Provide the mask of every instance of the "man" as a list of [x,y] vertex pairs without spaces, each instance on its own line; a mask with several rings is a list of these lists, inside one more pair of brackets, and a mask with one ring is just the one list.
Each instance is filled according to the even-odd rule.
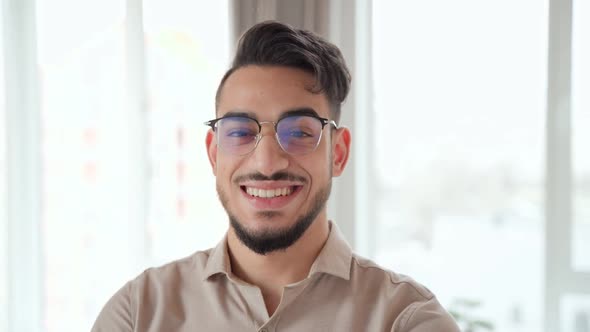
[[217,247],[145,272],[116,293],[101,312],[93,328],[94,332],[145,331],[186,332],[199,331],[405,331],[409,332],[458,331],[457,325],[429,290],[409,278],[381,268],[370,261],[354,255],[336,226],[327,219],[326,204],[330,193],[332,177],[341,175],[349,157],[351,135],[348,129],[338,125],[341,105],[348,93],[351,79],[340,50],[314,34],[274,22],[266,22],[254,26],[241,38],[233,64],[221,81],[216,98],[216,119],[206,122],[211,128],[206,136],[206,147],[216,181],[219,198],[229,217],[230,229]]

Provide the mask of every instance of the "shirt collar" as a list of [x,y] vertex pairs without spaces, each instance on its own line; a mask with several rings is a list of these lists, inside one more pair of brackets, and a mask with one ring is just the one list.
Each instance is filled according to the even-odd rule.
[[[352,258],[352,250],[346,241],[336,224],[330,221],[330,232],[327,241],[312,265],[310,271],[309,276],[320,273],[329,274],[346,280],[350,280],[350,269]],[[231,277],[231,265],[227,247],[227,233],[215,248],[211,249],[205,268],[203,280],[207,279],[214,275],[221,273]]]
[[226,234],[216,247],[212,248],[209,255],[204,271],[204,275],[203,280],[207,279],[214,275],[221,273],[227,276],[231,276],[231,265],[229,256],[227,248],[227,232]]
[[324,246],[312,266],[309,275],[311,276],[318,273],[323,273],[332,275],[346,280],[350,280],[350,269],[352,258],[352,250],[342,234],[336,224],[330,221],[330,234]]

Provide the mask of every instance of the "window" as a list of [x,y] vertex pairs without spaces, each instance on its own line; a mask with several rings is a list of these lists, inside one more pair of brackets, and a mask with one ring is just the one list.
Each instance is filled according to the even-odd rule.
[[[228,63],[229,42],[228,7],[227,1],[217,1],[203,9],[203,3],[191,1],[82,1],[60,0],[52,3],[40,1],[37,5],[37,23],[42,92],[41,103],[43,138],[43,206],[42,225],[44,274],[43,324],[46,332],[79,331],[88,330],[104,304],[115,291],[146,268],[176,259],[213,245],[218,241],[226,227],[217,198],[213,194],[214,182],[204,148],[205,121],[214,115],[214,94],[217,82]],[[72,15],[63,15],[64,7]]]
[[144,20],[146,39],[148,114],[148,157],[151,171],[149,195],[148,236],[152,261],[150,265],[158,264],[187,255],[196,250],[214,246],[221,238],[227,227],[227,217],[215,194],[215,182],[206,153],[204,140],[207,129],[203,122],[215,117],[215,95],[218,84],[229,63],[229,33],[228,4],[224,1],[207,2],[207,11],[200,11],[192,0],[159,1],[144,1]]
[[[133,161],[128,158],[128,115],[126,110],[125,61],[125,2],[116,1],[96,2],[63,0],[58,3],[37,2],[38,59],[41,77],[41,94],[43,170],[43,197],[42,230],[45,272],[43,313],[44,327],[48,332],[88,330],[93,318],[109,295],[126,278],[139,271],[142,261],[133,248],[142,231],[131,227],[138,223],[130,219],[129,201],[136,193],[129,180],[130,165]],[[72,15],[62,15],[65,7]]]
[[493,324],[496,331],[538,331],[542,330],[544,247],[544,136],[546,93],[547,3],[543,1],[412,1],[396,1],[374,0],[373,5],[374,126],[375,154],[373,202],[376,215],[374,255],[377,261],[396,271],[408,274],[432,289],[448,309],[460,315],[459,322],[465,329],[475,318]]

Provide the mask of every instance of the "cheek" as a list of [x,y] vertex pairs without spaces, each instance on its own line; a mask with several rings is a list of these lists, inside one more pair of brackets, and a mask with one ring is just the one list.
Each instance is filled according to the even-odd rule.
[[226,159],[218,157],[217,170],[217,180],[218,184],[227,185],[231,184],[232,178],[235,172],[236,166],[235,162],[231,160]]
[[322,151],[320,155],[319,153],[316,157],[306,161],[305,165],[301,165],[306,171],[311,178],[312,182],[323,182],[330,178],[332,173],[331,154],[327,151]]

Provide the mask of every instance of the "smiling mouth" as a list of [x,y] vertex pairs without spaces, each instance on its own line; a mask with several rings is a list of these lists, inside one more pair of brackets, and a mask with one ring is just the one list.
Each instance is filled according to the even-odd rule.
[[264,189],[246,186],[242,186],[242,190],[250,196],[260,198],[273,198],[278,197],[289,196],[295,192],[301,186],[289,186],[280,188],[270,189]]

